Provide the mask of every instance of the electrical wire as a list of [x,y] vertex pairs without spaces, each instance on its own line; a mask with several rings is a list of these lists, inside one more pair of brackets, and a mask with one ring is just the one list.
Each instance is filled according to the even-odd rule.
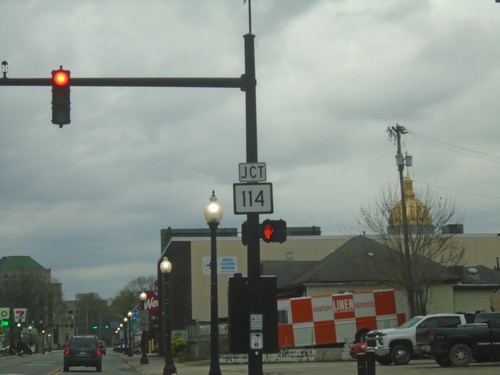
[[454,152],[473,157],[494,162],[500,163],[500,156],[473,150],[458,146],[452,144],[437,140],[432,138],[415,132],[410,130],[407,130],[413,137],[438,147]]
[[413,182],[418,184],[421,185],[430,186],[438,189],[456,192],[469,195],[477,196],[481,197],[486,198],[500,199],[500,196],[497,196],[482,194],[475,193],[463,191],[456,189],[447,188],[418,181],[413,179]]

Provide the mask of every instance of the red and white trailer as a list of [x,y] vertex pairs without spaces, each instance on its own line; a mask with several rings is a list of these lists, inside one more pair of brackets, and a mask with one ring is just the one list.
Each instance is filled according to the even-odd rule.
[[369,330],[392,328],[397,327],[406,321],[404,296],[401,290],[385,290],[369,291],[287,299],[278,299],[278,306],[279,320],[278,331],[280,348],[309,347],[344,343],[346,339],[355,339],[355,341],[363,341],[366,334]]

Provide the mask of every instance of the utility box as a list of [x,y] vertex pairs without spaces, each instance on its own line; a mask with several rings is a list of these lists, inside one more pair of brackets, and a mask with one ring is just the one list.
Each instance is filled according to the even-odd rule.
[[[256,345],[255,339],[260,333],[254,332],[250,336],[250,319],[248,305],[248,278],[240,276],[229,278],[228,293],[228,314],[229,324],[228,335],[230,352],[234,354],[245,354],[249,352],[251,344]],[[277,280],[275,276],[264,276],[260,278],[260,290],[262,313],[262,353],[275,353],[279,352],[278,341],[278,322],[277,299]]]

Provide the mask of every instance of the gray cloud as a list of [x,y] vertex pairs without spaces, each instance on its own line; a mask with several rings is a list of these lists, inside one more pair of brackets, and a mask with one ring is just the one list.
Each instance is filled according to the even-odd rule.
[[[387,1],[382,3],[359,1],[263,1],[253,1],[253,31],[256,37],[257,100],[259,159],[267,163],[268,181],[273,182],[275,217],[286,219],[290,226],[320,225],[325,235],[342,234],[342,223],[351,223],[361,207],[384,187],[397,185],[394,144],[387,139],[386,129],[397,122],[422,136],[489,155],[487,159],[408,134],[403,137],[404,150],[414,156],[414,167],[409,171],[418,186],[435,186],[437,194],[455,199],[465,213],[464,230],[469,233],[499,233],[500,114],[498,110],[500,6],[492,2]],[[30,255],[61,280],[67,298],[80,291],[94,291],[111,298],[122,285],[140,275],[154,274],[154,263],[159,255],[159,232],[161,228],[205,227],[203,211],[213,188],[225,210],[222,226],[239,227],[245,218],[232,213],[232,184],[238,180],[238,163],[245,161],[245,129],[244,94],[239,89],[117,88],[72,87],[72,123],[61,130],[50,123],[50,87],[1,87],[0,92],[0,223],[1,255]],[[50,77],[50,71],[62,65],[76,77],[239,77],[244,71],[243,35],[248,32],[247,8],[239,1],[196,2],[192,1],[25,1],[1,0],[0,5],[1,59],[9,61],[9,77]]]

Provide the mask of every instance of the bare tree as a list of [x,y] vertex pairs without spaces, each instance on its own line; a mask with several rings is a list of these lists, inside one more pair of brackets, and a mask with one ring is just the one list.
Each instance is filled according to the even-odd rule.
[[389,248],[393,263],[384,270],[389,273],[393,286],[405,289],[411,316],[426,313],[426,306],[429,301],[429,288],[441,281],[447,272],[447,267],[457,265],[462,262],[465,250],[464,246],[455,239],[454,234],[445,229],[448,224],[461,222],[463,216],[459,211],[458,206],[451,200],[440,197],[428,188],[419,194],[419,199],[415,198],[411,179],[407,176],[405,180],[405,187],[407,222],[407,237],[409,252],[409,258],[405,253],[405,231],[402,222],[402,208],[399,191],[395,189],[386,189],[377,200],[361,208],[361,216],[358,223],[363,229],[376,235],[382,243]]

